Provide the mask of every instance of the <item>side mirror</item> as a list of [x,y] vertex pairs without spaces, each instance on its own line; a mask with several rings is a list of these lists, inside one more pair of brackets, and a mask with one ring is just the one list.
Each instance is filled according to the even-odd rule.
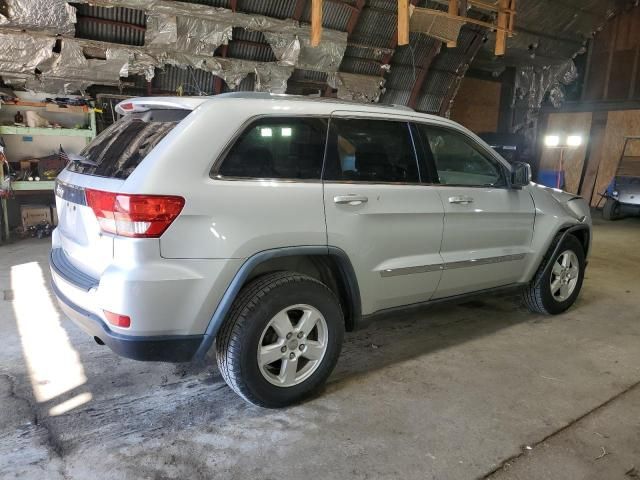
[[529,164],[524,162],[515,162],[512,164],[511,175],[511,186],[514,188],[521,188],[529,184],[532,176],[531,172],[531,168]]

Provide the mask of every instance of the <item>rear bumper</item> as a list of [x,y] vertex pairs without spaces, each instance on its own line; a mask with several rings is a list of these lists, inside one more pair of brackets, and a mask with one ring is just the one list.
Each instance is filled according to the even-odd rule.
[[162,336],[146,337],[125,335],[111,330],[99,317],[75,304],[62,294],[54,282],[51,283],[53,291],[63,312],[86,333],[100,340],[118,355],[136,360],[147,361],[180,362],[186,362],[191,360],[203,340],[203,335],[175,336]]
[[80,272],[69,263],[61,253],[60,249],[53,249],[50,256],[50,265],[52,277],[52,289],[63,312],[86,333],[102,342],[117,354],[131,359],[147,361],[186,362],[191,360],[203,340],[204,335],[130,335],[113,329],[97,314],[99,310],[96,306],[96,290],[98,286],[98,281]]

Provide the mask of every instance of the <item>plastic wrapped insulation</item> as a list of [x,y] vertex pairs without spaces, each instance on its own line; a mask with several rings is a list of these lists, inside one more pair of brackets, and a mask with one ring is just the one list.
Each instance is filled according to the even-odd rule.
[[178,35],[177,30],[177,17],[173,15],[158,14],[150,11],[147,16],[147,21],[145,35],[145,45],[162,45],[173,44],[177,42]]
[[283,93],[286,89],[287,81],[293,71],[293,67],[279,65],[275,63],[259,62],[237,59],[199,55],[189,53],[172,51],[152,51],[137,47],[119,47],[107,48],[106,55],[107,59],[120,66],[119,75],[125,77],[134,74],[144,74],[148,82],[153,79],[156,68],[161,68],[165,65],[171,65],[183,69],[192,68],[202,70],[213,74],[223,79],[230,89],[236,89],[249,74],[255,73],[256,77],[256,90]]
[[347,33],[330,30],[323,30],[322,40],[318,46],[312,48],[309,34],[306,32],[300,36],[301,48],[297,66],[298,68],[308,70],[326,72],[337,72],[344,56],[347,46]]
[[178,16],[166,14],[150,13],[148,17],[145,45],[151,47],[159,47],[189,53],[213,56],[215,49],[231,40],[233,26],[225,22],[216,22],[211,20],[192,17]]
[[177,17],[177,28],[178,38],[175,46],[176,50],[201,55],[213,55],[217,47],[227,43],[232,37],[232,25],[191,17]]
[[[52,52],[57,38],[34,37],[28,33],[0,34],[0,75],[9,76],[33,87],[39,85],[66,91],[74,86],[85,88],[91,83],[117,85],[122,78],[141,73],[149,82],[154,78],[155,70],[166,65],[204,70],[220,77],[234,90],[250,73],[256,76],[255,88],[261,91],[284,92],[294,67],[323,72],[336,72],[342,60],[347,44],[347,33],[327,29],[323,30],[323,40],[318,47],[310,47],[310,28],[290,19],[285,20],[256,15],[233,12],[227,9],[187,3],[161,0],[79,0],[77,2],[106,7],[126,7],[146,10],[148,15],[147,28],[144,48],[80,39],[63,39],[61,53]],[[263,32],[276,54],[278,62],[270,63],[213,57],[215,49],[231,40],[233,27]],[[344,98],[361,98],[364,102],[379,98],[379,85],[374,90],[368,82],[366,91],[360,94],[354,89],[358,81],[338,80]],[[55,5],[59,6],[55,15],[49,15],[56,23],[67,24],[56,19],[64,12],[75,21],[75,10],[63,7],[60,0],[43,0],[47,11]],[[25,5],[28,0],[4,0],[18,5]],[[98,52],[84,55],[87,48]],[[65,80],[64,84],[51,82]],[[3,17],[5,23],[12,19]],[[41,18],[37,23],[45,25]]]
[[531,110],[538,110],[548,92],[551,101],[556,108],[560,107],[564,99],[564,92],[563,85],[568,85],[575,81],[578,77],[577,69],[573,61],[571,60],[560,64],[538,68],[531,66],[520,67],[516,72],[515,88],[516,92],[516,103],[525,106]]
[[282,66],[272,63],[259,62],[226,58],[216,58],[171,52],[167,52],[162,60],[162,64],[169,64],[181,68],[195,68],[209,72],[223,79],[230,89],[236,89],[245,78],[251,73],[256,74],[255,91],[268,91],[274,93],[285,93],[288,79],[293,71],[293,67]]
[[298,36],[294,34],[283,34],[271,32],[264,32],[264,36],[266,40],[270,45],[280,65],[294,66],[298,63],[298,59],[300,55],[301,45]]
[[73,35],[75,31],[76,15],[76,9],[64,0],[4,0],[6,15],[0,14],[0,25],[5,26],[15,27],[19,29],[45,31],[56,34],[69,35]]
[[56,77],[81,80],[93,83],[112,84],[118,84],[123,61],[119,59],[110,59],[108,56],[106,60],[96,59],[89,59],[85,58],[81,45],[75,41],[70,39],[63,39],[61,51],[59,54],[54,53],[54,60],[50,68],[42,71],[42,77],[46,78],[49,75]]
[[282,94],[286,93],[288,80],[293,72],[293,67],[280,66],[267,63],[264,63],[256,66],[255,71],[256,79],[254,89],[256,91]]
[[53,58],[53,48],[55,44],[55,38],[34,37],[23,34],[15,33],[0,33],[0,74],[16,73],[35,74],[35,69],[45,64]]
[[147,10],[149,17],[145,45],[153,48],[160,47],[196,54],[212,55],[215,48],[228,42],[231,38],[234,27],[263,32],[275,55],[281,65],[293,65],[302,69],[331,72],[337,71],[347,47],[347,33],[323,28],[322,41],[316,48],[310,46],[310,27],[291,19],[279,19],[258,15],[235,12],[224,8],[214,8],[207,5],[157,0],[79,0],[79,3],[89,3],[102,6],[117,6]]
[[516,106],[516,118],[512,133],[518,133],[524,136],[526,145],[532,148],[536,144],[537,136],[538,113],[543,101],[547,95],[553,106],[559,108],[565,100],[564,86],[570,84],[578,78],[577,69],[573,61],[569,61],[555,65],[540,67],[531,66],[518,68],[516,72],[514,106]]
[[270,45],[277,59],[279,64],[294,66],[306,70],[329,72],[337,72],[347,47],[347,33],[328,30],[323,32],[322,42],[316,47],[311,46],[310,39],[308,32],[298,33],[264,32],[265,39]]
[[21,88],[35,92],[45,92],[51,94],[68,95],[80,92],[83,94],[89,86],[95,82],[90,82],[74,80],[35,77],[28,78],[14,77],[3,77],[5,82],[15,88]]
[[339,99],[364,103],[378,102],[383,91],[385,81],[383,77],[362,75],[341,72],[328,74],[327,82],[332,88],[337,89],[337,95]]

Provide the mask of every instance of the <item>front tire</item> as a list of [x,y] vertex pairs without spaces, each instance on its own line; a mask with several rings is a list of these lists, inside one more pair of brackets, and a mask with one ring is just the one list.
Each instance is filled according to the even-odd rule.
[[[585,260],[584,249],[580,241],[574,235],[568,235],[562,240],[559,234],[554,240],[540,266],[538,271],[523,294],[524,302],[531,312],[553,315],[562,313],[572,306],[580,292],[584,277],[585,267]],[[551,268],[546,268],[551,255],[553,255]],[[562,244],[555,254],[555,248],[560,240]]]
[[216,337],[217,363],[222,375],[228,385],[239,395],[252,404],[270,408],[279,408],[296,403],[309,396],[326,381],[335,366],[340,353],[344,331],[344,322],[341,307],[334,293],[325,285],[312,277],[292,272],[276,272],[258,278],[245,286],[234,303],[228,318]]

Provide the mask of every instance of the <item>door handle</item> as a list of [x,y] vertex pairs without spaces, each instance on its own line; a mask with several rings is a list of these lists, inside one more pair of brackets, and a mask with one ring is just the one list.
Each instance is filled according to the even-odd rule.
[[449,202],[449,203],[454,204],[464,204],[464,205],[473,203],[474,199],[472,197],[464,196],[453,196],[448,198]]
[[360,195],[348,194],[349,195],[334,196],[334,203],[339,204],[347,204],[353,206],[361,205],[368,202],[368,197]]

